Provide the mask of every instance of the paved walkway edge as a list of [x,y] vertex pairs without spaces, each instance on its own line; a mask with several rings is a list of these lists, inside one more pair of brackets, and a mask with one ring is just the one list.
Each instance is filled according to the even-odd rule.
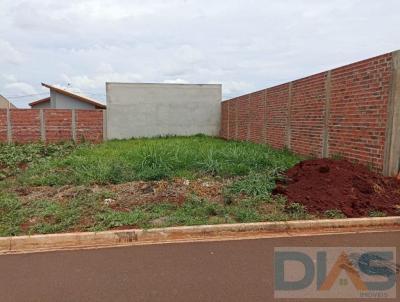
[[289,232],[291,233],[308,231],[319,232],[336,231],[353,229],[356,231],[366,231],[384,227],[400,227],[400,217],[381,217],[379,218],[364,218],[342,219],[316,220],[295,221],[281,222],[270,222],[214,225],[189,226],[151,229],[137,229],[96,232],[66,233],[60,234],[40,235],[9,237],[0,237],[0,254],[4,254],[50,250],[68,249],[133,245],[138,244],[202,240],[219,238],[223,241],[223,238],[235,239],[235,237],[240,237],[256,235],[259,237],[265,236],[266,237]]

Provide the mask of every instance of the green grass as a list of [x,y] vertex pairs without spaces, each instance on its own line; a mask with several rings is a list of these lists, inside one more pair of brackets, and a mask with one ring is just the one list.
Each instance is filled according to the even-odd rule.
[[108,207],[103,201],[108,192],[103,192],[95,194],[87,194],[83,193],[78,197],[62,203],[45,200],[37,200],[27,203],[22,203],[16,196],[0,194],[0,236],[13,236],[25,234],[45,234],[76,231],[100,231],[122,227],[147,228],[192,225],[270,221],[280,221],[304,219],[309,219],[313,217],[308,215],[303,207],[296,205],[288,205],[283,198],[272,199],[258,198],[249,198],[226,205],[205,200],[195,196],[191,196],[182,204],[178,204],[165,202],[134,206],[129,211],[118,211]]
[[62,157],[54,158],[38,164],[33,164],[19,179],[22,184],[31,185],[37,185],[95,184],[122,183],[137,180],[157,180],[178,177],[194,178],[203,175],[219,176],[223,177],[244,176],[253,173],[263,173],[274,177],[280,172],[292,166],[300,160],[288,151],[277,151],[262,145],[243,142],[228,142],[214,138],[199,136],[193,137],[177,137],[150,139],[143,139],[116,141],[111,141],[98,145],[91,145],[78,148],[70,154]]
[[35,143],[33,144],[0,144],[0,180],[4,179],[7,177],[17,174],[20,170],[21,166],[34,163],[38,164],[44,163],[51,158],[64,157],[73,151],[76,147],[73,143],[51,144]]
[[[246,142],[235,142],[202,136],[111,141],[96,145],[85,144],[78,146],[70,144],[48,145],[37,144],[29,145],[1,145],[0,167],[9,167],[15,177],[0,182],[0,236],[11,236],[25,234],[42,234],[75,231],[97,231],[117,228],[132,227],[145,228],[190,225],[289,220],[312,218],[300,204],[288,204],[284,198],[270,195],[276,181],[282,172],[297,163],[301,159],[287,151],[277,151],[265,146]],[[225,203],[212,202],[194,195],[189,197],[181,204],[170,203],[166,201],[142,205],[133,205],[122,210],[113,209],[104,199],[111,198],[119,198],[101,186],[109,184],[116,184],[139,180],[143,181],[179,178],[193,179],[204,176],[218,178],[233,178],[223,190]],[[56,186],[73,185],[78,192],[68,200],[45,200],[38,198],[28,199],[18,195],[19,189],[45,185]],[[95,192],[87,187],[97,185],[99,189]],[[21,164],[29,164],[27,168],[20,169]]]

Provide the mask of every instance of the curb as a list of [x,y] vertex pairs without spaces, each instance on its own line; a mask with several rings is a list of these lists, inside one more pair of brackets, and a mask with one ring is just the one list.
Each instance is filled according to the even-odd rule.
[[329,233],[341,231],[357,232],[358,231],[373,231],[380,228],[389,227],[400,227],[400,217],[381,217],[375,218],[332,219],[322,220],[313,220],[278,222],[270,222],[235,224],[208,225],[175,227],[148,229],[150,230],[140,229],[122,230],[98,232],[65,233],[61,234],[40,235],[9,237],[0,237],[0,254],[6,254],[55,250],[92,248],[101,247],[111,247],[131,245],[189,241],[214,240],[227,240],[242,239],[251,237],[256,238],[284,236],[288,236],[289,232],[297,233],[295,232],[313,231],[317,233]]

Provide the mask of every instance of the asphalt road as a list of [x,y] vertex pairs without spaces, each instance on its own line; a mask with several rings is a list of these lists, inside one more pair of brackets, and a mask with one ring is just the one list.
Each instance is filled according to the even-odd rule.
[[[215,301],[273,301],[273,247],[290,246],[365,246],[395,246],[397,250],[397,259],[400,259],[400,230],[380,233],[349,234],[228,241],[183,243],[136,246],[87,250],[48,252],[0,256],[0,302],[17,301],[29,302],[64,301],[72,302],[85,301]],[[399,283],[396,290],[400,298]],[[278,300],[280,301],[301,301],[297,300]]]

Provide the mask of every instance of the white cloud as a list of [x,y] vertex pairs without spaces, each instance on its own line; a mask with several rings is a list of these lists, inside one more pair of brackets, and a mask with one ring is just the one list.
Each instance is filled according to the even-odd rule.
[[1,74],[1,78],[5,80],[7,82],[16,82],[17,80],[16,76],[12,74]]
[[[222,83],[225,97],[233,96],[280,83],[334,67],[400,48],[400,35],[394,35],[391,29],[400,27],[398,15],[400,4],[399,0],[333,0],[329,1],[313,0],[245,0],[218,1],[210,0],[72,0],[68,1],[48,0],[0,0],[0,94],[5,94],[5,86],[14,83],[25,83],[41,92],[40,82],[46,82],[86,92],[105,94],[105,82],[131,82]],[[7,92],[15,94],[22,92],[18,85]]]
[[176,78],[178,79],[168,79],[163,81],[163,83],[180,84],[189,84],[190,82],[184,79]]
[[[238,95],[245,91],[251,91],[255,89],[254,85],[250,83],[243,81],[229,81],[224,83],[224,93],[226,97],[232,97],[236,95]],[[219,83],[214,81],[212,82],[209,83]]]
[[28,83],[20,82],[16,82],[14,83],[7,84],[4,86],[4,90],[6,94],[7,95],[11,95],[20,96],[37,94],[37,90],[29,84]]
[[69,76],[64,74],[61,76],[64,81],[71,86],[82,89],[83,91],[89,89],[105,89],[105,82],[137,82],[141,80],[141,75],[133,73],[121,73],[110,71],[107,72],[99,73],[92,76],[84,75],[77,75]]
[[5,64],[9,63],[14,64],[18,64],[22,63],[23,59],[23,58],[22,54],[11,45],[8,41],[0,39],[0,64]]

